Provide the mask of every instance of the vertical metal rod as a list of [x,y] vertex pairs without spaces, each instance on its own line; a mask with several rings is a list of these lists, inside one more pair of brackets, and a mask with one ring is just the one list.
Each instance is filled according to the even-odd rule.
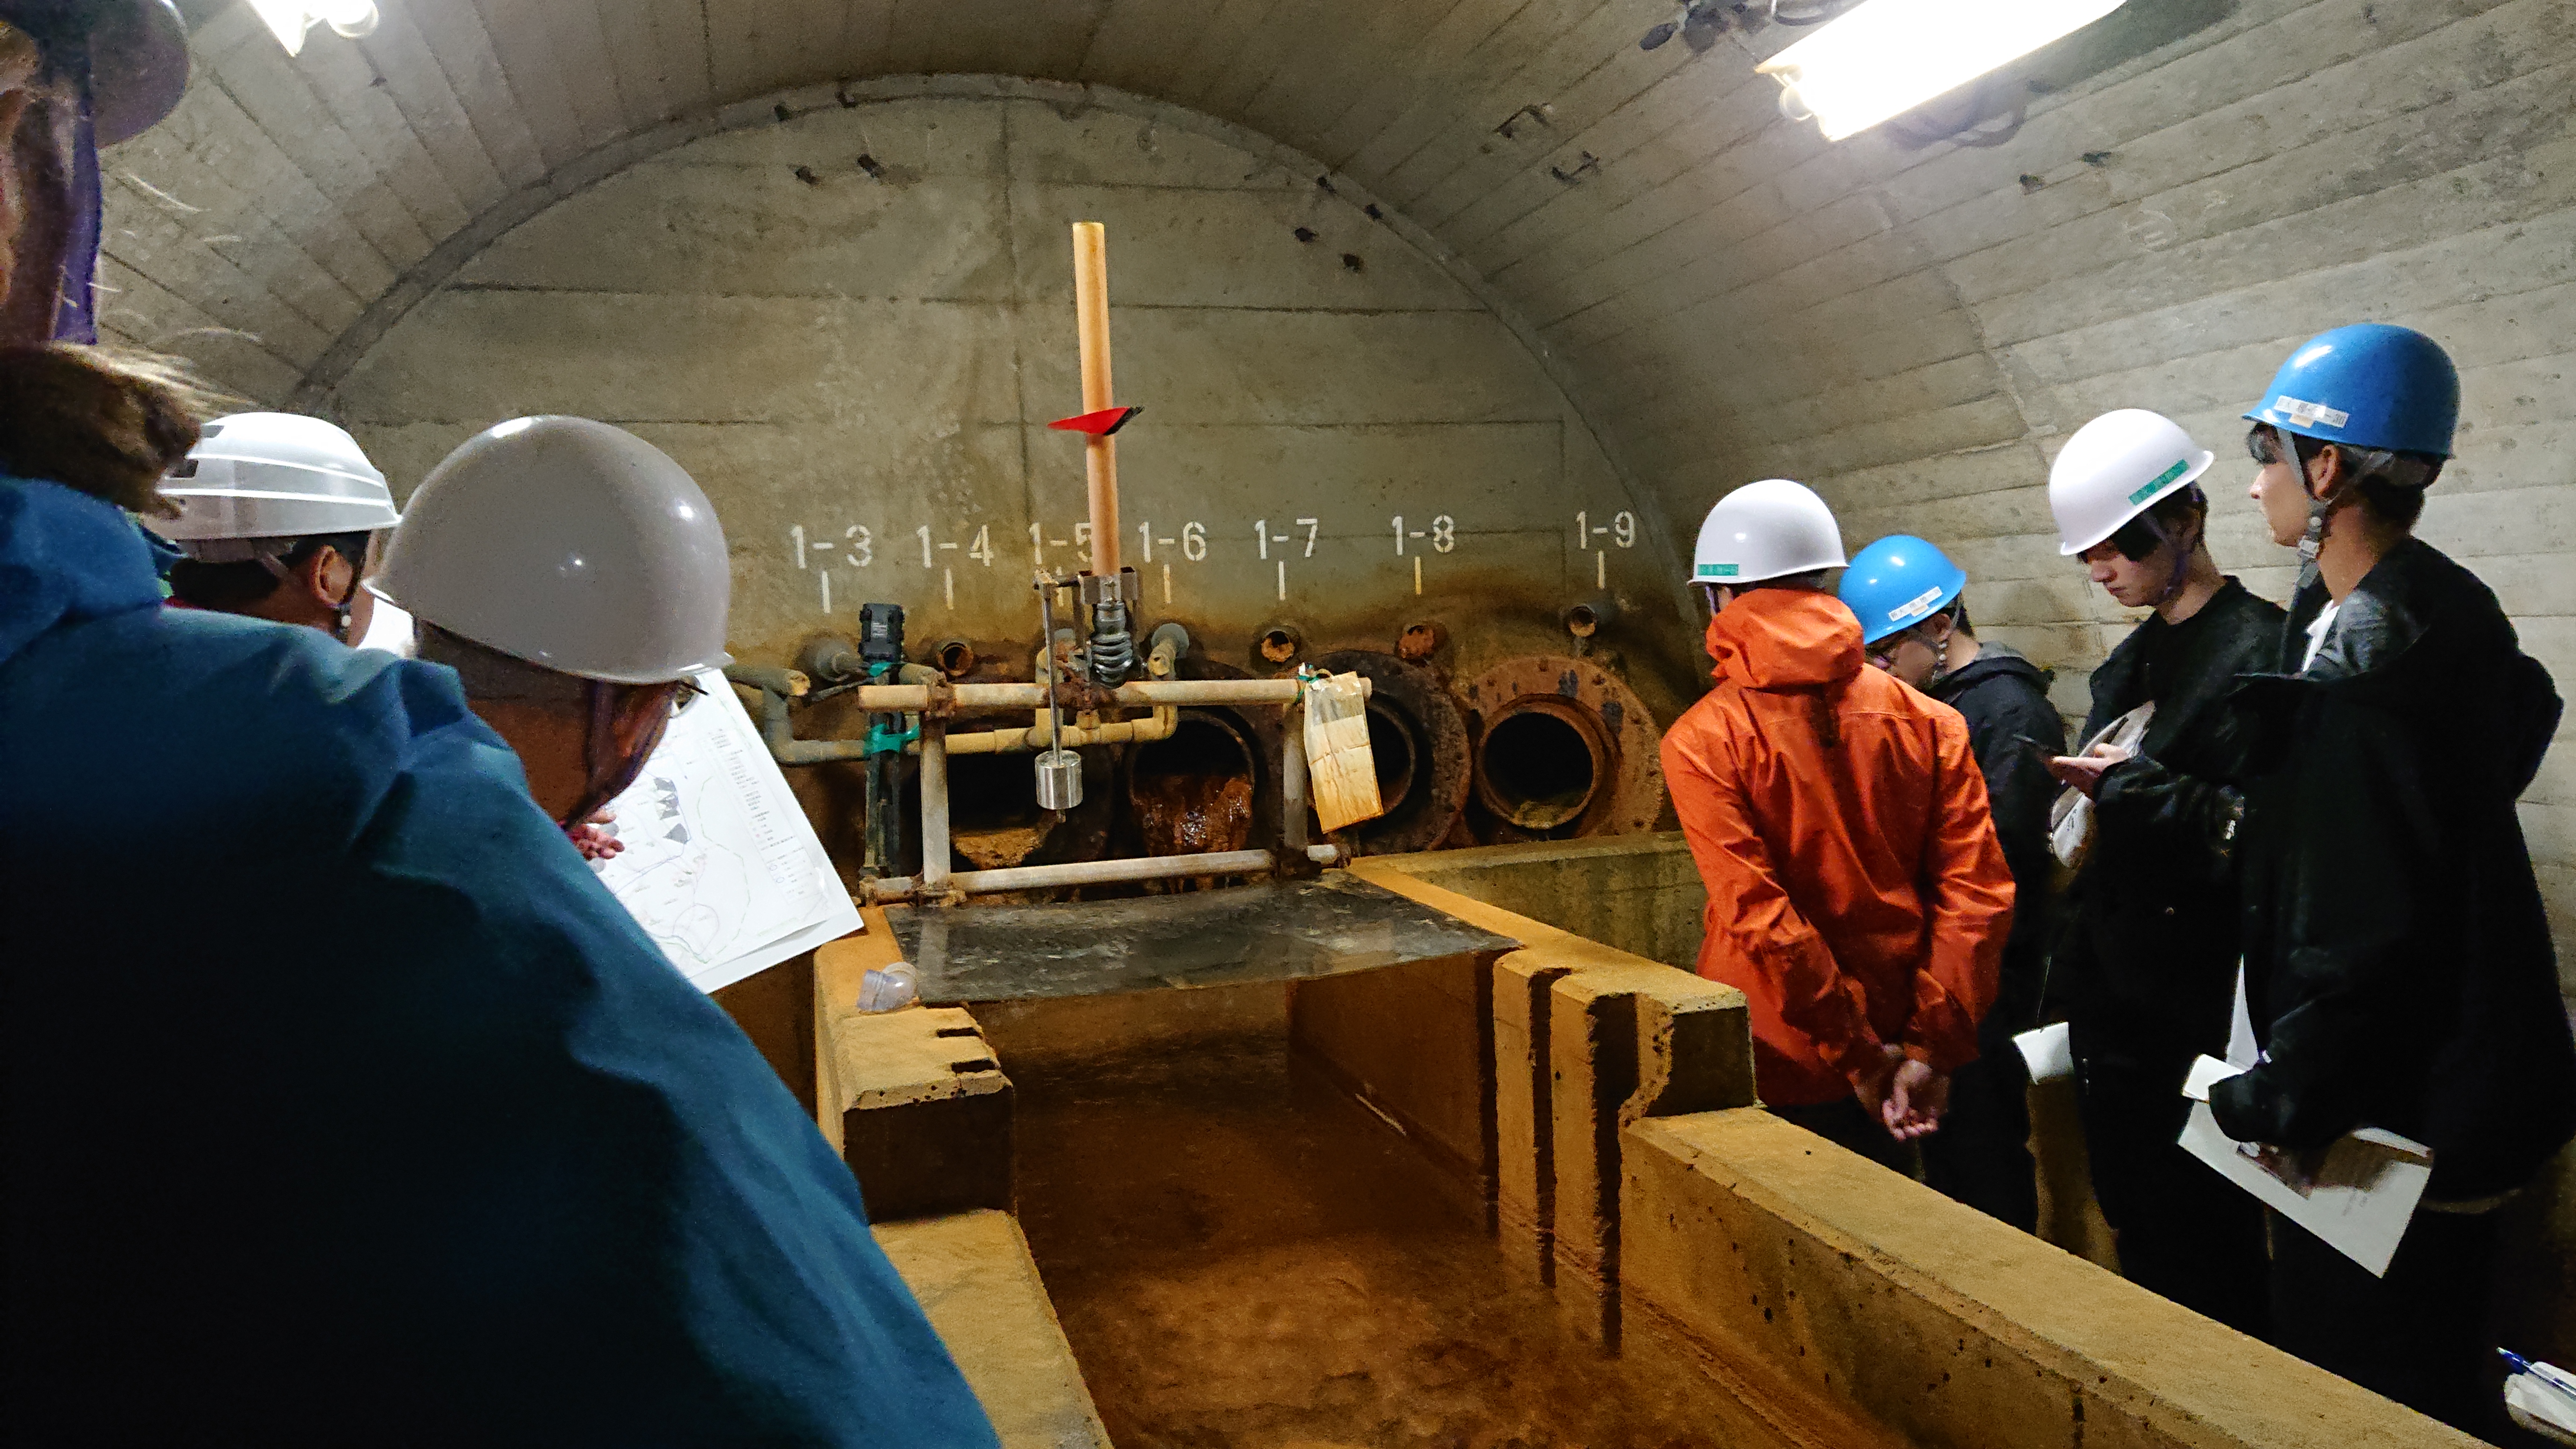
[[1050,732],[1049,751],[1061,750],[1061,711],[1055,701],[1055,694],[1060,682],[1051,607],[1056,588],[1054,581],[1042,577],[1040,585],[1042,621],[1042,656],[1046,663],[1046,681],[1048,688],[1047,710]]
[[922,821],[922,859],[920,879],[924,894],[944,894],[950,875],[950,830],[945,741],[946,721],[924,716],[919,744]]
[[1282,716],[1284,741],[1281,770],[1282,817],[1281,828],[1282,851],[1292,856],[1305,850],[1309,843],[1308,820],[1309,777],[1303,739],[1304,705],[1301,701],[1284,707]]
[[[1072,228],[1083,413],[1097,412],[1115,406],[1111,374],[1104,229],[1098,222],[1075,222]],[[1102,580],[1117,580],[1120,570],[1120,527],[1114,437],[1086,434],[1085,459],[1091,534],[1091,571]]]
[[863,763],[863,827],[864,845],[862,874],[868,876],[893,874],[882,832],[884,822],[880,804],[880,764],[885,756],[871,755]]

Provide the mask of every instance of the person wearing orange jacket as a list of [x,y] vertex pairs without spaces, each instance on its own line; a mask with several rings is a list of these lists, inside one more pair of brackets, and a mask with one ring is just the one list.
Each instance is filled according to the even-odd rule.
[[1910,1141],[1938,1128],[1951,1072],[1978,1056],[1978,1024],[1994,1002],[2015,893],[1965,723],[1955,710],[1864,664],[1860,623],[1828,586],[1845,559],[1831,510],[1802,484],[1774,478],[1740,487],[1712,508],[1699,535],[1692,578],[1712,611],[1706,637],[1716,685],[1666,732],[1661,759],[1680,821],[1710,895],[1697,973],[1743,990],[1750,1004],[1759,1096],[1774,1113],[1890,1167],[1905,1171]]

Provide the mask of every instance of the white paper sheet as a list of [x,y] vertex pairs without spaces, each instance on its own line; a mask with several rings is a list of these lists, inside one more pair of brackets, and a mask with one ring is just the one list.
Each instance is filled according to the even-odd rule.
[[691,983],[710,993],[822,943],[862,929],[859,914],[743,706],[720,672],[710,671],[696,681],[708,694],[678,715],[633,786],[609,805],[623,852],[593,868]]
[[2073,1073],[2070,1030],[2066,1022],[2058,1022],[2014,1035],[2013,1042],[2024,1058],[2033,1082],[2047,1082],[2071,1077]]
[[2576,1397],[2530,1373],[2517,1373],[2507,1378],[2504,1385],[2504,1397],[2510,1415],[2518,1425],[2558,1443],[2576,1445]]
[[2431,1152],[2418,1143],[2375,1127],[2346,1134],[2323,1152],[2309,1181],[2298,1181],[2289,1170],[2251,1157],[2220,1129],[2205,1098],[2209,1084],[2240,1073],[2243,1068],[2203,1056],[2195,1064],[2187,1086],[2201,1089],[2178,1144],[2222,1175],[2376,1275],[2384,1274],[2420,1200],[2431,1171]]

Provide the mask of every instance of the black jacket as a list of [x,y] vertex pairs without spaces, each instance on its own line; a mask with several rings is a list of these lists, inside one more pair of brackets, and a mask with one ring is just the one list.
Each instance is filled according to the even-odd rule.
[[[2277,658],[2285,615],[2232,580],[2180,627],[2150,616],[2091,676],[2093,707],[2084,732],[2086,740],[2153,695],[2158,707],[2137,757],[2105,772],[2097,796],[2095,845],[2069,895],[2071,922],[2056,959],[2054,987],[2070,1021],[2079,1058],[2140,1073],[2152,1091],[2169,1075],[2176,1091],[2193,1055],[2225,1053],[2240,947],[2234,843],[2242,803],[2235,785],[2246,761],[2246,732],[2224,706],[2240,676],[2270,668]],[[2151,680],[2150,659],[2161,659],[2163,678]]]
[[[2435,1153],[2430,1195],[2458,1201],[2517,1187],[2576,1133],[2576,1061],[2544,909],[2514,807],[2548,747],[2562,707],[2545,669],[2520,651],[2514,630],[2487,586],[2429,545],[2410,540],[2381,561],[2346,600],[2322,651],[2304,674],[2251,680],[2234,703],[2254,738],[2242,846],[2249,1002],[2267,1062],[2214,1088],[2211,1106],[2230,1137],[2294,1148],[2319,1147],[2358,1125],[2376,1125],[2426,1143]],[[2317,585],[2300,594],[2288,641],[2299,648],[2326,595]]]
[[2007,645],[1981,642],[1977,657],[1967,665],[1929,681],[1925,692],[1958,710],[1968,725],[1973,753],[1984,776],[1996,832],[2015,883],[2015,912],[2002,963],[2000,991],[1980,1030],[1982,1052],[2008,1050],[2009,1036],[2036,1024],[2055,919],[2055,863],[2049,847],[2049,814],[2059,788],[2039,754],[2023,743],[2027,737],[2055,755],[2065,753],[2064,723],[2047,696],[2052,675]]

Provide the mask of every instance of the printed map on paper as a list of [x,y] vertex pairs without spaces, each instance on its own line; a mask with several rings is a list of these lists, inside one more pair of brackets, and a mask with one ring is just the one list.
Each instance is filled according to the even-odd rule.
[[718,671],[698,677],[707,694],[678,715],[633,786],[610,803],[623,852],[593,868],[679,970],[701,989],[710,992],[861,927],[858,913],[735,692]]

